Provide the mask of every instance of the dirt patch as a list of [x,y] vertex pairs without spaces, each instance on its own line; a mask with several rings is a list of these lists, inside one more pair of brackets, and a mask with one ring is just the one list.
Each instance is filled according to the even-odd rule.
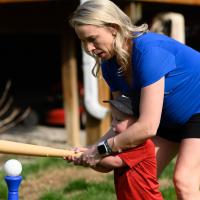
[[53,189],[51,188],[56,189],[61,188],[67,184],[67,183],[80,178],[86,179],[89,181],[101,181],[105,180],[106,176],[106,174],[99,173],[92,170],[88,168],[74,167],[69,167],[71,168],[61,169],[49,169],[40,173],[36,174],[38,175],[29,176],[27,180],[23,180],[19,191],[21,200],[28,200],[26,199],[33,200],[38,200],[41,195],[46,191]]

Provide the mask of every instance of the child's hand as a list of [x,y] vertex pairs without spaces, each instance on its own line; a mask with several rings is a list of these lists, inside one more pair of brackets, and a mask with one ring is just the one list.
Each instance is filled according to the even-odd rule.
[[64,159],[68,161],[68,162],[74,162],[74,164],[76,164],[74,161],[77,159],[75,155],[76,154],[81,153],[79,152],[83,152],[88,150],[88,148],[82,147],[74,147],[70,150],[73,151],[74,151],[74,155],[69,155],[64,157]]
[[74,159],[74,163],[77,165],[80,165],[92,167],[96,166],[96,164],[100,161],[101,157],[98,152],[97,149],[97,147],[96,146],[92,146],[92,147],[83,152],[83,154],[79,157]]

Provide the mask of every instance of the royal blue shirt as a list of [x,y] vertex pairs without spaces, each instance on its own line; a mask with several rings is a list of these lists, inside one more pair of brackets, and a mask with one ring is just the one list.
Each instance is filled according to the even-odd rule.
[[126,83],[124,77],[117,72],[119,67],[114,58],[111,59],[102,63],[102,73],[112,92],[117,91],[121,91],[121,93],[129,96],[136,91],[140,91],[140,89],[154,83],[164,77],[165,77],[165,90],[161,124],[168,126],[181,125],[188,121],[193,114],[200,113],[200,53],[193,49],[169,37],[159,34],[149,32],[140,36],[137,38],[133,39],[132,58],[132,82],[131,87]]

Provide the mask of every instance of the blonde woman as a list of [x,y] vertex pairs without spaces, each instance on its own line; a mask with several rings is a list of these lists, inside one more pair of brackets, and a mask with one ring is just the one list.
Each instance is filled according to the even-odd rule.
[[[93,74],[97,77],[100,67],[114,98],[122,94],[129,96],[133,96],[138,99],[138,112],[139,116],[138,120],[121,134],[114,136],[112,130],[108,131],[102,139],[96,144],[84,151],[83,155],[79,160],[74,160],[75,164],[92,165],[96,165],[100,160],[104,156],[131,148],[141,144],[148,139],[152,138],[156,147],[157,167],[158,176],[160,175],[169,162],[177,155],[176,165],[174,171],[174,183],[178,200],[200,200],[200,194],[199,188],[200,184],[200,123],[200,56],[199,52],[168,37],[163,35],[149,32],[146,24],[138,27],[133,25],[129,17],[112,2],[108,0],[89,0],[78,7],[71,18],[70,23],[73,26],[87,53],[96,58],[96,64],[93,70]],[[73,158],[66,158],[70,161]]]

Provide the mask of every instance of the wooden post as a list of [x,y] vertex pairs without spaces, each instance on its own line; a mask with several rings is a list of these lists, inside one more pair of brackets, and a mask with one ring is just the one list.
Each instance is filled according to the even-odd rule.
[[[101,73],[98,79],[99,98],[99,103],[105,107],[109,108],[110,107],[108,103],[103,103],[103,100],[109,100],[110,98],[110,90],[108,86],[102,76],[102,75]],[[111,120],[110,119],[111,117],[109,112],[107,115],[101,122],[100,130],[101,130],[99,134],[100,137],[104,135],[108,130],[109,129]]]
[[78,146],[80,145],[80,130],[79,111],[79,107],[78,90],[77,69],[77,65],[75,53],[75,44],[74,33],[64,32],[63,36],[62,45],[62,75],[63,91],[64,99],[65,119],[65,123],[67,130],[67,140],[69,145]]
[[135,23],[142,18],[142,4],[138,2],[130,2],[124,6],[123,10],[131,19],[133,23]]
[[[110,114],[107,115],[104,119],[100,120],[95,118],[89,114],[87,114],[87,118],[86,129],[87,134],[86,141],[87,145],[89,145],[93,144],[98,141],[98,139],[106,133],[110,126]],[[108,87],[101,75],[100,75],[98,79],[99,100],[99,104],[101,104],[104,106],[109,107],[109,105],[104,103],[103,105],[102,101],[105,100],[111,99],[110,98],[110,92]]]

